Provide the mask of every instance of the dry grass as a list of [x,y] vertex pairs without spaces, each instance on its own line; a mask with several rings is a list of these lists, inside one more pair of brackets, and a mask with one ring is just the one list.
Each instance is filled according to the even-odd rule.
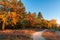
[[57,32],[51,32],[47,31],[49,32],[45,32],[43,33],[43,37],[44,37],[48,40],[60,40],[60,37]]
[[[32,38],[30,38],[31,34],[35,33],[37,31],[33,30],[7,30],[1,31],[0,29],[0,40],[32,40]],[[43,37],[44,37],[48,40],[60,40],[60,37],[57,32],[52,32],[48,31],[43,33]]]
[[0,31],[0,40],[32,40],[32,38],[30,38],[31,34],[35,32],[34,30],[3,30],[5,31]]

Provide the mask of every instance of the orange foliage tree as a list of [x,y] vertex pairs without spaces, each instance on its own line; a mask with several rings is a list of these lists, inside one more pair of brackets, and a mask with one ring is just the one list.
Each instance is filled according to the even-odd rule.
[[[0,3],[1,6],[2,4],[2,7],[0,11],[0,15],[1,17],[0,18],[2,19],[3,23],[2,29],[4,30],[6,24],[6,26],[9,25],[13,25],[15,28],[16,25],[20,27],[18,28],[23,27],[24,28],[28,27],[29,29],[29,27],[34,28],[34,27],[39,28],[44,28],[42,27],[47,28],[53,28],[51,27],[56,25],[56,21],[54,20],[51,21],[47,20],[44,19],[41,12],[38,13],[38,16],[36,16],[36,13],[33,13],[29,12],[28,15],[25,11],[25,7],[23,3],[22,4],[21,0],[17,1],[18,0],[2,0]],[[0,20],[0,21],[1,21],[2,20]]]

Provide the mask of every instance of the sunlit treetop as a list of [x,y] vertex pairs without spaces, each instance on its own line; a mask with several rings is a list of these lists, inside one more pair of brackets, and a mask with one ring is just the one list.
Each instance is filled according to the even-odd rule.
[[[1,6],[2,4],[1,9],[2,11],[4,8],[4,11],[8,11],[6,12],[10,11],[19,12],[24,11],[25,13],[25,7],[21,0],[2,0],[0,3]],[[2,8],[3,6],[3,9]]]

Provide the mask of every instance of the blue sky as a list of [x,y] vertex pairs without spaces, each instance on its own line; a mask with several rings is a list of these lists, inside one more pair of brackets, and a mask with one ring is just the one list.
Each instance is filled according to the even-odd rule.
[[38,12],[42,12],[42,14],[44,18],[49,20],[54,19],[56,19],[59,24],[60,22],[60,0],[22,0],[22,1],[24,4],[26,8],[26,11],[29,12],[29,11],[33,13],[33,12],[37,12],[35,13],[38,14]]

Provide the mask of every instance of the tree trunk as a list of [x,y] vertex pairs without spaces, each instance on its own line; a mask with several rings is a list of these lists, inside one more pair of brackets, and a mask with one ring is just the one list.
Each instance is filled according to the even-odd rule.
[[5,25],[4,21],[2,25],[2,30],[4,30],[5,26]]

